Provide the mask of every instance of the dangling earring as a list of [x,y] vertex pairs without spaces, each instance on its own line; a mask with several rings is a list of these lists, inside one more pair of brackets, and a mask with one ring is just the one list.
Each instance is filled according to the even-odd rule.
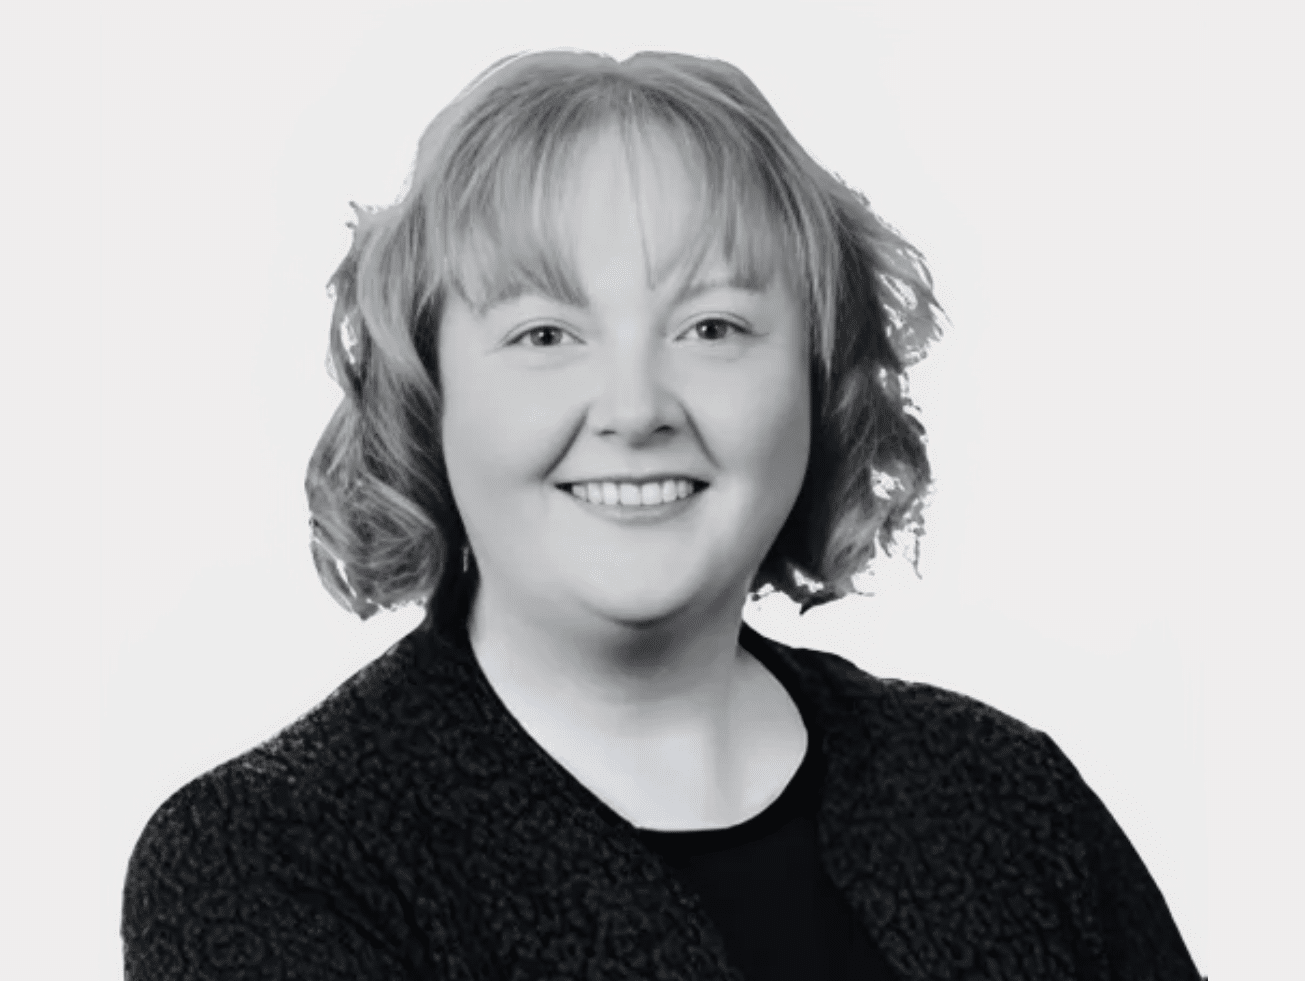
[[463,544],[462,551],[462,571],[465,575],[469,571],[470,555],[470,551],[469,544]]

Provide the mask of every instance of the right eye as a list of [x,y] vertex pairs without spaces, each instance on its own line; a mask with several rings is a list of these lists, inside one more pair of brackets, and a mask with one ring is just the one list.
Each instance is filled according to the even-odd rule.
[[561,346],[560,339],[569,335],[561,328],[554,325],[538,325],[522,331],[509,340],[506,346],[522,346],[521,341],[532,336],[537,339],[552,338],[556,339],[560,343],[545,342],[524,344],[525,347],[541,348]]

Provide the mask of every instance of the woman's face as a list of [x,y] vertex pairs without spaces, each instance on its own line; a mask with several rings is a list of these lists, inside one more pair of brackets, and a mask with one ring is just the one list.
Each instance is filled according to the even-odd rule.
[[[698,217],[694,180],[670,145],[655,142],[638,152],[637,192],[624,146],[613,134],[596,137],[579,154],[561,229],[574,251],[569,261],[587,302],[578,305],[537,293],[522,294],[478,313],[457,296],[448,298],[440,323],[439,352],[444,397],[443,441],[450,482],[486,590],[520,614],[548,619],[585,617],[635,628],[718,612],[724,602],[741,609],[742,597],[795,503],[807,466],[810,436],[807,342],[799,304],[780,274],[760,291],[729,283],[732,270],[711,252],[697,271],[668,261]],[[706,486],[684,499],[652,508],[627,502],[657,500],[679,478]],[[582,483],[592,499],[615,491],[619,505],[579,499],[567,485]],[[648,269],[672,270],[650,287]]]

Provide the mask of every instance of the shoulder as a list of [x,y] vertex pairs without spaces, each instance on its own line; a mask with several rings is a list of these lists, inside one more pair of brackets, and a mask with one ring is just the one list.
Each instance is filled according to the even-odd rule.
[[325,859],[346,850],[345,837],[362,829],[348,806],[355,793],[391,776],[375,746],[385,741],[395,708],[394,692],[404,689],[407,655],[402,641],[341,684],[323,701],[267,741],[189,781],[159,806],[141,833],[128,864],[127,897],[129,907],[134,892],[156,888],[159,881],[178,891],[227,878],[247,878],[265,876],[274,865],[282,875],[294,868],[320,868]]
[[323,702],[268,741],[190,781],[170,796],[151,816],[130,855],[124,887],[121,927],[129,978],[190,976],[166,966],[228,959],[269,970],[284,957],[332,957],[360,967],[381,957],[357,924],[373,922],[385,912],[375,909],[381,836],[372,830],[392,817],[385,804],[402,795],[399,788],[388,786],[405,764],[399,753],[377,752],[377,747],[404,744],[394,728],[402,718],[408,656],[400,643],[345,682]]
[[961,811],[1022,825],[1037,811],[1039,823],[1058,813],[1066,821],[1088,791],[1077,770],[1047,734],[975,698],[928,684],[876,677],[842,655],[823,650],[787,647],[770,642],[782,668],[787,669],[821,734],[829,764],[830,791],[836,799],[854,802],[880,818],[921,819]]
[[1045,733],[977,698],[931,684],[875,677],[843,657],[826,654],[831,680],[858,701],[863,726],[882,750],[904,751],[911,746],[922,756],[946,761],[965,748],[973,750],[975,758],[984,758],[1004,766],[1019,760],[1052,762],[1048,747],[1052,743]]
[[133,850],[126,875],[120,926],[125,977],[133,981],[191,981],[211,977],[248,977],[390,979],[412,976],[414,962],[395,926],[403,921],[396,913],[400,900],[372,868],[367,853],[324,807],[313,814],[310,795],[295,795],[291,784],[276,775],[232,761],[192,781],[169,798],[151,818]]
[[325,856],[332,846],[328,828],[337,823],[332,790],[358,763],[367,728],[356,723],[354,702],[374,672],[375,661],[313,709],[268,740],[204,773],[171,794],[149,818],[131,854],[126,882],[124,928],[129,928],[135,915],[144,913],[133,902],[157,902],[161,890],[171,891],[178,902],[184,894],[234,884],[237,879],[265,879],[275,863],[283,874],[294,864],[309,865]]
[[842,655],[824,650],[792,647],[766,640],[821,722],[873,749],[879,755],[910,751],[914,755],[948,759],[965,746],[995,761],[1046,757],[1048,764],[1061,757],[1045,733],[973,697],[929,684],[877,677]]
[[190,895],[219,886],[237,874],[264,875],[271,856],[263,856],[267,839],[260,831],[267,823],[262,817],[276,810],[279,796],[269,781],[242,769],[238,761],[231,761],[191,781],[168,798],[150,818],[135,845],[129,860],[124,895],[123,925],[126,936],[139,923],[182,906]]
[[1019,923],[1050,955],[1092,964],[1105,977],[1199,978],[1160,889],[1121,827],[1050,736],[976,699],[925,684],[877,679],[838,655],[806,652],[830,691],[839,693],[848,707],[840,731],[846,739],[832,806],[852,827],[897,829],[884,833],[893,845],[879,853],[878,873],[886,881],[916,883],[948,878],[993,917]]
[[146,825],[138,850],[162,839],[214,825],[234,840],[248,827],[330,821],[338,804],[367,789],[368,784],[392,779],[395,767],[402,769],[410,732],[429,728],[420,711],[434,711],[423,694],[411,634],[339,685],[329,696],[271,738],[192,780],[164,802]]

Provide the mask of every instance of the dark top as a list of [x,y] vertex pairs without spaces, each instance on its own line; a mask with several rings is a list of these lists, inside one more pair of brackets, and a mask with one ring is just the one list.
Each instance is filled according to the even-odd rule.
[[[1197,979],[1197,974],[1158,889],[1116,823],[1049,737],[971,699],[924,685],[879,680],[834,653],[787,648],[743,626],[739,641],[793,693],[817,750],[804,764],[818,776],[813,824],[803,827],[804,773],[758,822],[765,861],[753,861],[743,840],[751,823],[722,832],[725,849],[686,864],[660,853],[679,835],[642,832],[610,809],[533,741],[490,687],[462,630],[436,629],[430,619],[275,738],[193,781],[162,804],[140,837],[127,871],[122,927],[127,979],[430,979],[755,981],[784,975],[756,970],[756,960],[779,969],[771,948],[836,943],[840,934],[871,959],[877,949],[897,979]],[[773,870],[783,881],[767,895],[752,879]],[[731,862],[729,885],[717,871]]]
[[748,981],[894,981],[896,977],[821,866],[816,828],[823,775],[820,742],[808,726],[808,748],[803,760],[783,792],[764,810],[741,824],[721,829],[678,831],[636,830],[641,841],[662,858],[677,877],[699,896],[721,935],[727,953]]

